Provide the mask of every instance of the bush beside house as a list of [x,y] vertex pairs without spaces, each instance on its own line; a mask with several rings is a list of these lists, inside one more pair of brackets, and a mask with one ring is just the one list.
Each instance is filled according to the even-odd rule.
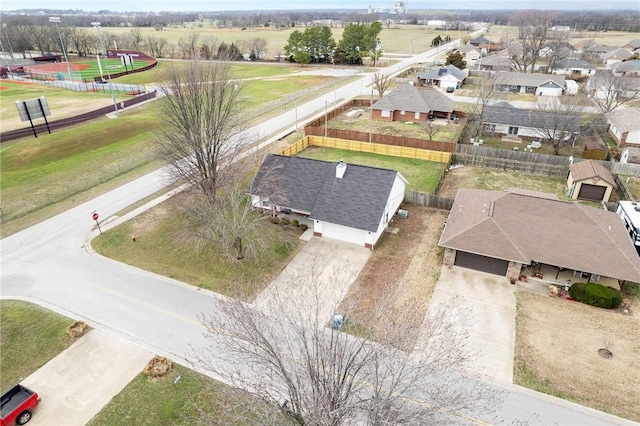
[[608,309],[611,308],[616,308],[621,304],[622,300],[621,293],[616,289],[598,284],[594,283],[576,283],[571,286],[569,293],[573,299],[589,305]]

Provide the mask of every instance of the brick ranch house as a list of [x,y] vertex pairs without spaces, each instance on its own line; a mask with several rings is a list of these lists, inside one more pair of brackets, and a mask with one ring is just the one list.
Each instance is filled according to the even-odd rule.
[[542,274],[551,282],[563,273],[567,281],[592,281],[619,288],[621,281],[640,282],[640,259],[619,216],[615,213],[571,202],[561,201],[553,194],[517,189],[510,189],[504,192],[472,189],[459,189],[439,242],[439,246],[445,247],[444,264],[450,266],[458,266],[507,277],[514,280],[525,274],[542,278]]
[[417,87],[407,83],[399,86],[391,92],[385,95],[371,106],[373,119],[385,121],[405,121],[421,123],[433,118],[443,118],[450,119],[455,107],[455,102],[442,93],[437,90],[427,88]]

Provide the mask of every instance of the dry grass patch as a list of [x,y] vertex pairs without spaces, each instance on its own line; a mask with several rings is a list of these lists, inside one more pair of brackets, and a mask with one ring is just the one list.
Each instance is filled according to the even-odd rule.
[[416,338],[408,338],[407,342],[415,342],[420,333],[420,328],[428,309],[429,300],[437,282],[442,254],[437,244],[448,211],[409,205],[403,207],[409,211],[408,219],[395,218],[390,226],[400,228],[397,235],[385,233],[381,240],[353,285],[343,304],[357,301],[351,320],[361,327],[367,327],[366,315],[373,312],[376,308],[390,292],[394,298],[391,309],[386,316],[392,323],[400,319],[405,323],[409,321]]
[[[636,367],[640,354],[640,317],[621,314],[615,311],[601,309],[575,302],[521,292],[517,294],[518,308],[516,322],[516,332],[514,382],[520,385],[575,401],[587,406],[636,421],[640,421],[640,369]],[[608,349],[613,355],[609,360],[599,354],[599,349]]]
[[77,339],[81,337],[87,333],[90,329],[89,325],[82,321],[75,321],[73,324],[69,325],[66,329],[68,335],[72,338]]
[[174,368],[174,363],[170,360],[164,357],[154,356],[147,364],[142,372],[151,380],[157,379],[168,375]]

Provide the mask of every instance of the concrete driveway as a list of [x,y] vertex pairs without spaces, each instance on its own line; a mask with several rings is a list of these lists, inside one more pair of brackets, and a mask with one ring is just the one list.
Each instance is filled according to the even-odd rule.
[[93,329],[68,348],[21,382],[38,393],[42,399],[28,426],[48,425],[84,425],[92,418],[142,370],[153,354],[126,340],[105,331]]
[[[447,310],[446,320],[451,322],[453,329],[467,334],[468,339],[468,348],[473,355],[469,368],[474,372],[500,382],[513,383],[513,367],[516,305],[515,298],[516,286],[509,283],[506,278],[455,266],[452,268],[442,267],[440,278],[430,302],[430,314],[439,306],[445,306],[453,300],[454,306]],[[426,336],[422,336],[418,342],[417,349],[426,341]]]
[[254,303],[255,307],[274,316],[283,315],[322,326],[331,320],[337,307],[364,266],[371,254],[371,250],[353,244],[326,238],[312,237],[288,265],[256,299]]

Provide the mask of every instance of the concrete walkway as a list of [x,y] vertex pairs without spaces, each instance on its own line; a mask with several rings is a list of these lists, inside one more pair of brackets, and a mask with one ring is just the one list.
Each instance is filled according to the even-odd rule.
[[331,239],[312,237],[290,263],[256,299],[254,303],[255,307],[273,316],[286,315],[294,319],[324,327],[331,320],[337,307],[364,266],[371,254],[371,250],[352,244]]
[[37,392],[42,400],[28,426],[61,425],[72,426],[85,424],[92,418],[141,371],[154,355],[127,340],[105,331],[94,329],[21,382]]
[[[457,331],[466,337],[467,348],[472,355],[472,361],[468,367],[474,372],[500,382],[513,383],[513,367],[516,305],[515,300],[516,286],[509,284],[506,278],[454,266],[451,270],[443,266],[435,291],[431,298],[427,319],[435,315],[439,308],[446,306],[445,321],[449,321],[453,332]],[[423,351],[429,340],[427,333],[430,329],[425,326],[425,335],[421,336],[416,346],[416,352]]]

